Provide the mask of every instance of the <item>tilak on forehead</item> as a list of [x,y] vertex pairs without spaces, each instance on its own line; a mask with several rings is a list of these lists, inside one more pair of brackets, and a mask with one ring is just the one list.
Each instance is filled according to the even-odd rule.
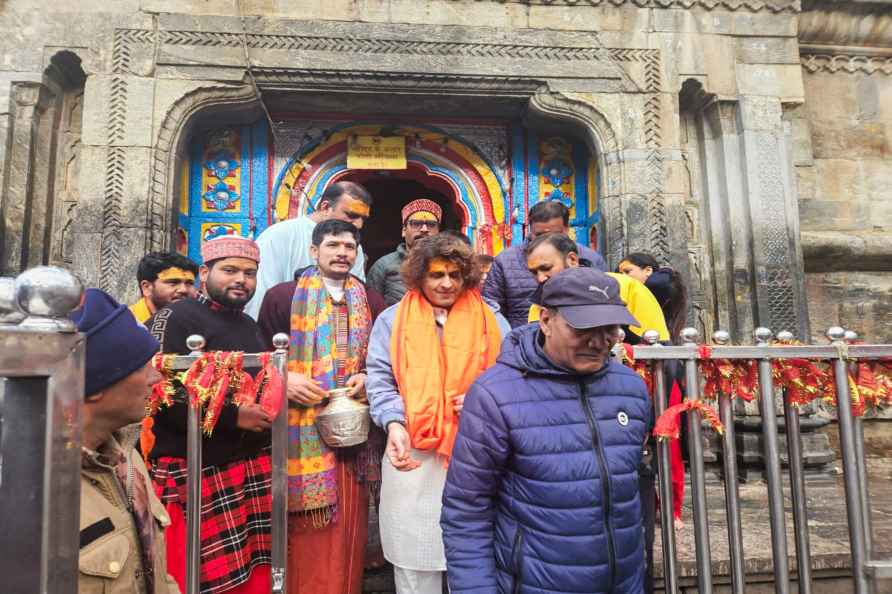
[[346,195],[343,199],[347,212],[364,217],[368,217],[370,214],[370,206],[361,200]]
[[438,257],[431,260],[428,265],[428,273],[440,273],[449,274],[460,271],[460,266],[452,261],[445,258]]
[[165,269],[158,273],[157,279],[163,281],[174,280],[191,281],[195,281],[195,275],[190,271],[175,267],[171,267],[166,269]]

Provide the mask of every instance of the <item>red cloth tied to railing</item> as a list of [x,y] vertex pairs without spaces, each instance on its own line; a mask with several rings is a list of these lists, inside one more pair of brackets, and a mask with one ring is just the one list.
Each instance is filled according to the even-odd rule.
[[[702,400],[688,401],[669,407],[656,421],[654,435],[660,438],[677,438],[680,432],[680,414],[694,409],[721,434],[724,428],[715,410],[704,401],[716,400],[721,393],[751,401],[759,395],[757,359],[716,359],[712,357],[712,346],[700,345],[697,350],[698,367],[702,378]],[[771,372],[775,387],[783,388],[788,402],[795,406],[802,406],[822,397],[829,405],[838,406],[832,366],[826,361],[817,361],[804,358],[777,358],[771,360]],[[848,373],[847,378],[854,416],[861,416],[870,408],[892,404],[892,359],[859,360]],[[645,360],[635,360],[632,346],[624,344],[624,363],[633,368],[646,382],[649,392],[653,393],[653,379],[650,367]],[[772,346],[789,346],[797,343],[777,342]]]
[[152,430],[154,414],[163,406],[171,406],[175,392],[174,381],[178,382],[185,388],[190,406],[204,411],[201,423],[202,430],[207,436],[211,435],[229,394],[233,404],[239,406],[258,403],[270,417],[276,417],[282,405],[283,378],[273,363],[271,353],[263,353],[259,355],[261,369],[255,379],[244,369],[244,352],[209,351],[200,354],[185,373],[176,374],[172,369],[174,355],[158,353],[153,359],[153,366],[162,374],[162,379],[153,387],[142,425],[141,442],[144,454],[150,452],[155,440]]

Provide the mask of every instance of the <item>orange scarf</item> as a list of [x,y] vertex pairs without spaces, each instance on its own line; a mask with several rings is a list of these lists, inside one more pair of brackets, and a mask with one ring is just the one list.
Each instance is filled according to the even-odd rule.
[[397,385],[405,403],[407,425],[413,447],[420,450],[434,451],[443,456],[448,464],[458,428],[458,418],[454,410],[452,398],[466,392],[481,373],[494,364],[499,353],[501,341],[500,331],[495,316],[482,299],[478,290],[465,290],[451,308],[440,339],[437,330],[432,306],[420,291],[412,290],[407,293],[398,305],[390,345],[391,362]]

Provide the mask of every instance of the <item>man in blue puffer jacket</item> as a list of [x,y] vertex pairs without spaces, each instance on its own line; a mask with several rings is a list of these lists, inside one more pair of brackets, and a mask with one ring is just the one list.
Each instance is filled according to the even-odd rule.
[[[537,281],[527,268],[525,249],[529,242],[536,237],[550,232],[561,233],[569,236],[569,209],[559,201],[549,200],[537,203],[529,211],[529,235],[523,243],[506,248],[496,257],[483,285],[482,293],[485,298],[498,304],[501,312],[507,319],[513,329],[526,324],[532,296],[538,285]],[[580,259],[586,261],[586,265],[601,271],[606,271],[606,264],[602,256],[596,251],[584,245],[577,244]]]
[[497,364],[481,375],[468,391],[444,491],[441,519],[451,594],[642,593],[645,564],[637,472],[651,414],[645,384],[635,372],[612,360],[609,354],[621,324],[638,325],[620,298],[617,281],[591,268],[570,268],[551,277],[536,294],[533,301],[544,307],[539,323],[515,329],[505,340]]

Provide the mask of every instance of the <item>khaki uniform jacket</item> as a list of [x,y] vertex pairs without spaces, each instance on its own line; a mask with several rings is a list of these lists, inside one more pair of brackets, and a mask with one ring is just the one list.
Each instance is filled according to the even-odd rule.
[[134,480],[145,480],[151,512],[157,523],[154,550],[155,593],[147,592],[143,576],[146,570],[143,566],[140,539],[134,519],[127,507],[125,489],[116,478],[113,468],[96,466],[82,467],[80,520],[81,540],[78,587],[79,594],[181,594],[177,584],[167,573],[164,529],[171,523],[168,514],[156,496],[141,456],[134,447],[135,435],[128,438],[117,435],[106,446],[125,451],[132,466]]

